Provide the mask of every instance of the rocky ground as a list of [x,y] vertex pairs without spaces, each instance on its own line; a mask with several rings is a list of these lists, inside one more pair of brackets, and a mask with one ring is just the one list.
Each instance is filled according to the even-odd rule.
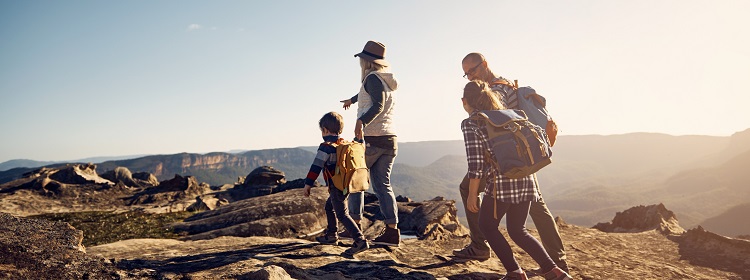
[[[92,166],[70,166],[57,170],[39,170],[20,180],[0,185],[0,213],[0,225],[0,279],[245,279],[498,279],[506,272],[496,257],[483,262],[454,260],[450,258],[451,251],[469,242],[465,228],[458,223],[454,201],[438,198],[428,201],[414,202],[402,197],[399,203],[400,227],[403,233],[417,236],[403,240],[400,247],[374,247],[351,258],[342,257],[342,253],[350,243],[343,242],[339,245],[322,245],[311,241],[314,233],[326,226],[321,206],[326,196],[326,188],[314,188],[311,197],[303,197],[297,182],[285,182],[275,175],[264,176],[278,185],[261,184],[261,188],[242,180],[234,185],[213,188],[200,184],[190,177],[177,176],[173,179],[158,183],[146,174],[134,175],[123,169],[99,178]],[[577,279],[750,279],[750,241],[725,237],[697,228],[686,231],[680,227],[676,216],[663,205],[633,207],[617,214],[611,222],[588,228],[558,222],[567,251],[572,274]],[[383,228],[374,196],[366,196],[365,234],[371,236]],[[145,212],[145,208],[166,208],[175,206],[200,208],[202,212],[182,220],[191,214],[164,219]],[[113,209],[119,211],[86,213],[50,214],[40,216],[54,221],[19,217],[31,213]],[[538,266],[523,251],[514,246],[514,253],[524,268],[529,269]],[[87,233],[106,236],[87,243],[101,245],[84,247]],[[151,231],[174,230],[171,234],[151,235]],[[244,190],[254,190],[255,194],[240,198]],[[67,220],[81,227],[77,229],[62,221]],[[125,235],[125,228],[136,228]],[[135,238],[103,244],[123,238]],[[160,236],[149,239],[144,236]]]

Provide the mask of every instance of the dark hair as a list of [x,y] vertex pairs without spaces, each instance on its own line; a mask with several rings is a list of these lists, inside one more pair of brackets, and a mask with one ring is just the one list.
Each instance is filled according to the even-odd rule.
[[467,82],[464,90],[463,97],[467,104],[477,110],[496,110],[505,109],[501,102],[498,99],[497,95],[486,82],[478,80]]
[[337,134],[341,134],[343,130],[343,117],[339,114],[335,112],[330,112],[323,115],[323,117],[319,121],[319,126],[321,129],[326,128],[329,132]]

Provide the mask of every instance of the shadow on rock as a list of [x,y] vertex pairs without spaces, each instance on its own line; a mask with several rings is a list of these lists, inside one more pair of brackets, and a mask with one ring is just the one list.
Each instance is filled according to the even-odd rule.
[[[294,279],[308,280],[317,279],[329,279],[333,280],[344,279],[396,279],[419,280],[429,280],[436,279],[436,277],[424,271],[411,271],[406,274],[393,267],[403,267],[408,268],[408,266],[388,260],[374,262],[366,261],[341,261],[332,263],[313,269],[304,269],[285,263],[270,263],[270,264],[281,267]],[[243,277],[238,278],[243,280]]]
[[284,254],[314,247],[316,243],[290,243],[280,245],[274,244],[258,245],[245,249],[236,250],[177,257],[163,260],[145,260],[141,259],[125,260],[118,261],[116,265],[118,268],[126,270],[135,270],[150,269],[155,271],[159,274],[173,273],[180,274],[186,274],[213,269],[249,259],[265,259],[264,255],[294,259],[303,259],[322,256],[337,256],[327,253],[321,253],[316,255]]

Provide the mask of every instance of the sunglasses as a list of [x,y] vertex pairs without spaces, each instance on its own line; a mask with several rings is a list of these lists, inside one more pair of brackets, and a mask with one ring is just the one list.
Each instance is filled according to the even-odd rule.
[[463,76],[464,78],[468,78],[466,77],[471,73],[472,73],[480,66],[485,62],[483,61],[479,63],[479,64],[472,68],[467,72],[466,71],[464,75]]

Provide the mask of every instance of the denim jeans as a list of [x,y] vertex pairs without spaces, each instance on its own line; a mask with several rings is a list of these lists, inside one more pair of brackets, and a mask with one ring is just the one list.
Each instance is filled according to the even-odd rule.
[[[370,172],[370,178],[371,188],[378,199],[381,213],[385,218],[384,222],[387,224],[398,224],[398,209],[396,203],[395,196],[390,181],[390,177],[394,161],[397,155],[397,150],[393,149],[386,149],[373,146],[366,147],[365,156],[366,164]],[[348,202],[350,216],[355,220],[361,220],[364,206],[364,192],[349,194]]]
[[347,203],[346,204],[347,196],[343,192],[333,187],[329,187],[329,197],[325,205],[327,221],[326,235],[335,235],[338,231],[338,222],[340,222],[351,235],[355,241],[361,241],[365,240],[362,233],[353,220],[348,214]]

